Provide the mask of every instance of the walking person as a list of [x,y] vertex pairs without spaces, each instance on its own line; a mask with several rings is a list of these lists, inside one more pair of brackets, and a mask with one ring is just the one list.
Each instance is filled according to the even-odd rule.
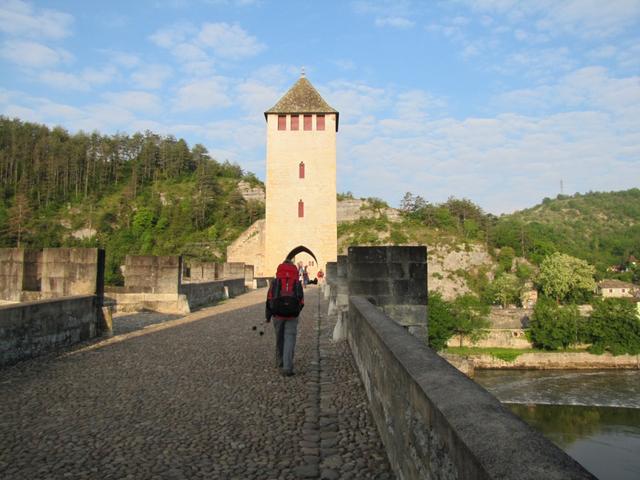
[[267,295],[265,315],[267,324],[273,316],[273,322],[276,341],[276,368],[280,368],[283,376],[294,376],[293,361],[297,334],[298,318],[300,312],[304,306],[304,295],[302,285],[299,279],[298,270],[291,259],[287,259],[278,266],[275,279],[271,283]]
[[303,273],[303,286],[305,287],[309,284],[309,280],[308,267],[306,266],[304,266]]

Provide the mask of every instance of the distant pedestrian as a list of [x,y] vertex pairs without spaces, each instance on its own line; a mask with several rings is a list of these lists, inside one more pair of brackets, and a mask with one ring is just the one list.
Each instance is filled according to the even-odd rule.
[[307,266],[305,266],[303,270],[303,285],[306,287],[309,283],[309,276]]
[[324,280],[324,273],[322,269],[320,269],[317,274],[316,276],[319,284],[322,284]]
[[290,376],[294,374],[293,367],[293,360],[297,334],[298,318],[300,312],[304,306],[304,296],[303,289],[298,277],[299,273],[292,260],[288,259],[278,266],[275,279],[271,283],[267,295],[265,314],[267,323],[273,318],[273,322],[276,341],[276,368],[280,368],[283,376]]

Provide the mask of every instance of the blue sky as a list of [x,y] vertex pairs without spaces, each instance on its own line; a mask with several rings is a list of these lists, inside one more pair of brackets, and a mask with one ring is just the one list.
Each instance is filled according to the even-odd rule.
[[491,213],[503,213],[534,205],[544,197],[558,195],[562,179],[565,193],[624,189],[640,186],[640,0],[578,0],[378,1],[158,0],[121,2],[0,0],[0,114],[63,127],[73,132],[97,130],[106,134],[149,130],[204,144],[216,159],[233,161],[264,179],[265,129],[263,113],[298,79],[302,65],[312,83],[341,116],[338,137],[338,191],[351,191],[358,196],[378,196],[396,207],[406,190],[437,203],[451,195],[469,198]]

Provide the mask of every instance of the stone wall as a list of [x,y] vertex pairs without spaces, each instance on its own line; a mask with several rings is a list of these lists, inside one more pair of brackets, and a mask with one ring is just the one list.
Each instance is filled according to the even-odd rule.
[[2,248],[0,251],[0,300],[19,302],[23,288],[24,270],[24,263],[25,250],[17,248]]
[[426,246],[414,247],[348,247],[348,295],[365,295],[397,322],[406,327],[412,333],[423,339],[427,337],[427,273]]
[[244,268],[244,276],[245,286],[247,289],[251,289],[256,288],[256,286],[254,276],[254,266],[252,265],[246,265],[245,263]]
[[181,282],[182,264],[182,257],[176,256],[136,256],[126,255],[124,270],[125,287],[138,293],[178,293],[178,289]]
[[409,479],[426,478],[449,479],[591,479],[595,478],[560,449],[502,406],[496,398],[462,374],[426,346],[425,342],[413,336],[365,298],[351,294],[347,330],[348,340],[369,399],[369,405],[387,452],[389,460],[398,478]]
[[241,262],[254,264],[255,270],[256,277],[265,277],[274,273],[266,271],[264,263],[265,251],[265,234],[266,228],[264,219],[260,219],[255,222],[227,247],[227,262]]
[[208,282],[216,280],[216,275],[217,267],[216,263],[212,262],[192,262],[189,266],[189,277],[185,276],[183,279],[183,282]]
[[533,312],[533,308],[508,308],[492,307],[490,312],[489,319],[491,324],[491,328],[498,329],[515,329],[528,328],[530,319]]
[[91,295],[95,294],[102,295],[104,287],[104,250],[92,248],[44,248],[42,254],[42,269],[41,292],[43,298],[56,298],[77,295]]
[[0,306],[0,365],[6,365],[42,354],[46,352],[92,338],[98,334],[101,320],[100,301],[99,297],[94,295],[84,295],[25,303],[14,305]]
[[190,310],[203,306],[213,304],[228,298],[237,296],[246,292],[244,278],[235,278],[237,279],[224,280],[211,282],[183,284],[180,287],[180,294],[185,296]]
[[217,264],[216,277],[217,280],[229,279],[244,278],[245,274],[244,269],[245,263],[241,262],[225,262],[227,263]]

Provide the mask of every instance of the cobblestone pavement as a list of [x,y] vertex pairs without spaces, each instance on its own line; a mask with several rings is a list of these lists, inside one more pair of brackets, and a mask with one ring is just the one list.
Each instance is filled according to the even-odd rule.
[[332,344],[328,339],[331,323],[326,317],[326,302],[322,301],[316,287],[307,290],[307,305],[301,316],[295,362],[296,376],[283,378],[274,367],[274,345],[271,328],[262,336],[251,328],[263,320],[265,290],[259,290],[188,316],[115,337],[57,356],[31,360],[0,370],[0,479],[196,479],[393,478],[367,409],[366,398],[345,344]]
[[113,334],[118,335],[134,331],[143,329],[149,326],[164,322],[181,318],[181,315],[157,313],[153,312],[141,312],[139,313],[116,314],[113,318]]

